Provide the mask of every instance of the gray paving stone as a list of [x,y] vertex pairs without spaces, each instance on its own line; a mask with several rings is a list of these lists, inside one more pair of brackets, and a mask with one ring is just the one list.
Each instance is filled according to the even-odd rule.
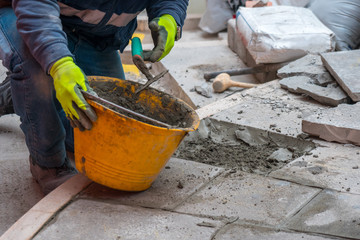
[[160,210],[120,205],[87,200],[77,200],[64,209],[56,218],[40,231],[33,239],[38,240],[42,239],[46,240],[67,239],[86,239],[90,240],[107,239],[117,239],[126,240],[145,239],[149,240],[168,239],[180,240],[189,239],[199,240],[198,239],[210,240],[217,230],[225,224],[220,221],[215,221],[208,218],[202,218]]
[[338,52],[326,53],[321,54],[322,61],[327,69],[353,101],[357,102],[360,101],[360,83],[359,79],[360,67],[360,50],[355,50],[351,51],[342,51]]
[[6,161],[2,160],[0,166],[0,236],[25,213],[40,200],[41,200],[43,196],[37,183],[33,179],[29,170],[28,159],[15,159],[13,158]]
[[[260,88],[252,89],[254,91],[249,91],[243,92],[241,100],[234,106],[214,114],[211,118],[217,121],[233,123],[239,126],[245,126],[263,130],[273,133],[278,134],[295,137],[303,134],[301,126],[302,117],[306,116],[318,110],[327,107],[314,102],[307,101],[303,96],[290,94],[285,90],[280,88],[279,81],[275,80]],[[230,133],[235,136],[234,132]]]
[[323,86],[317,85],[312,82],[311,78],[304,76],[295,76],[293,77],[285,78],[280,81],[280,84],[282,88],[286,89],[291,92],[300,94],[304,94],[323,104],[331,106],[336,106],[340,104],[349,102],[348,97],[335,81],[327,86]]
[[335,239],[328,237],[311,235],[307,233],[302,233],[287,231],[282,231],[275,229],[268,228],[256,226],[246,226],[236,223],[223,227],[216,235],[214,240],[232,240],[236,239],[247,240],[257,240],[261,239],[272,240],[305,240],[303,239],[310,240],[314,240]]
[[294,218],[290,220],[287,226],[292,229],[299,231],[313,232],[318,233],[325,233],[331,235],[354,239],[360,239],[360,195],[355,195],[335,192],[327,190],[322,192],[298,213]]
[[323,64],[319,55],[308,54],[302,58],[292,62],[278,70],[277,75],[280,79],[296,76],[303,76],[311,78],[315,83],[321,86],[325,86],[335,80],[326,69]]
[[289,217],[296,213],[299,209],[319,192],[319,190],[287,182],[245,173],[235,173],[231,174],[225,174],[218,177],[205,188],[193,195],[181,205],[175,209],[175,211],[185,213],[205,216],[220,217],[224,216],[229,217],[237,217],[241,220],[245,220],[251,222],[275,225],[279,224]]
[[354,105],[344,104],[340,104],[337,108],[326,109],[318,111],[314,114],[307,117],[303,119],[302,124],[302,131],[311,135],[318,137],[327,141],[332,141],[342,143],[349,143],[354,144],[360,146],[360,124],[359,120],[360,112],[360,103]]
[[301,184],[323,188],[332,189],[339,191],[352,193],[356,194],[360,194],[360,147],[349,145],[345,145],[320,141],[317,141],[318,147],[315,149],[308,155],[303,156],[290,163],[285,167],[271,173],[270,176],[280,179],[287,180]]
[[29,154],[26,146],[24,134],[23,133],[19,126],[20,125],[20,121],[18,116],[14,114],[9,115],[0,116],[0,145],[1,147],[0,162],[6,160],[15,158],[16,159],[21,158],[28,159]]
[[98,184],[93,184],[81,194],[82,198],[98,199],[129,205],[135,205],[153,208],[172,209],[182,202],[187,198],[222,172],[224,171],[222,168],[210,166],[205,164],[173,158],[168,163],[165,168],[153,184],[148,190],[142,192],[134,193],[119,191],[102,186]]

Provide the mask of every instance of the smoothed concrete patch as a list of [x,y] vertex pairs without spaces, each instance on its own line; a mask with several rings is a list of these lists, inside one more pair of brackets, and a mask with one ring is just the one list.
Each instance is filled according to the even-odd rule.
[[223,217],[237,217],[242,220],[273,225],[279,224],[289,217],[296,213],[299,209],[319,192],[320,190],[270,178],[261,177],[257,175],[244,173],[231,173],[225,174],[218,177],[205,188],[193,195],[181,205],[174,210],[178,212],[186,213],[204,216]]
[[306,185],[324,188],[333,189],[339,191],[360,194],[360,148],[352,145],[347,145],[332,143],[321,141],[317,141],[319,146],[307,155],[301,157],[292,162],[285,167],[271,173],[270,176],[281,179],[287,180],[301,184]]
[[359,120],[360,112],[360,103],[354,105],[342,104],[335,108],[328,109],[319,111],[318,112],[303,119],[302,126],[302,130],[306,133],[318,137],[327,141],[331,141],[343,143],[349,143],[354,144],[360,146],[360,124]]
[[112,189],[94,183],[80,195],[83,198],[100,199],[107,201],[115,202],[120,204],[133,205],[154,208],[172,209],[183,201],[222,172],[225,171],[220,167],[216,167],[204,164],[173,158],[172,158],[150,188],[148,190],[141,192],[125,192]]
[[287,226],[291,229],[299,231],[304,231],[318,233],[325,233],[330,235],[355,239],[360,239],[360,196],[350,194],[334,192],[329,190],[326,190],[322,192],[298,213],[294,218],[290,220]]
[[275,80],[262,87],[253,89],[242,93],[242,101],[237,103],[237,105],[219,112],[212,116],[211,119],[224,122],[228,122],[243,126],[246,126],[288,136],[297,137],[303,134],[301,127],[302,118],[320,108],[320,109],[325,107],[309,101],[298,95],[289,95],[286,90],[280,88],[279,81]]
[[226,226],[217,233],[214,240],[232,240],[236,239],[247,240],[260,240],[258,239],[275,240],[287,239],[296,240],[316,240],[333,239],[335,238],[330,238],[323,236],[319,236],[311,235],[308,233],[302,233],[287,231],[281,231],[277,229],[274,229],[256,226],[246,226],[236,223]]
[[34,238],[36,240],[45,239],[43,240],[70,239],[92,239],[96,240],[101,239],[145,239],[149,240],[166,239],[182,240],[187,239],[211,239],[212,236],[224,223],[207,218],[201,218],[188,215],[174,213],[160,210],[120,205],[87,200],[77,200],[67,207]]

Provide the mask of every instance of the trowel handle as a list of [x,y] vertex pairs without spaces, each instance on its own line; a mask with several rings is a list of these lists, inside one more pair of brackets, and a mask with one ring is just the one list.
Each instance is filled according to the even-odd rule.
[[132,50],[132,54],[133,58],[134,56],[138,56],[142,58],[143,60],[143,53],[142,44],[140,38],[136,37],[132,38],[131,48]]

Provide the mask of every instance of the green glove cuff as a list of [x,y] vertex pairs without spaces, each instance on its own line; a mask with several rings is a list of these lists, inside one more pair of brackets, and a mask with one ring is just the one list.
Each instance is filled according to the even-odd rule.
[[177,33],[177,24],[175,20],[172,16],[168,14],[163,14],[159,19],[158,24],[159,26],[163,26],[167,32],[168,35],[167,38],[164,52],[163,53],[158,61],[159,61],[169,54],[174,45],[175,40]]

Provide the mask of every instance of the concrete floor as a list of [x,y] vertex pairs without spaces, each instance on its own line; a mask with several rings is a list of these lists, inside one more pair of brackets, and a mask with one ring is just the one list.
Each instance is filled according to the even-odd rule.
[[[23,229],[29,229],[29,222],[25,226],[21,220],[7,232],[5,231],[23,215],[30,217],[29,208],[45,209],[57,202],[51,195],[43,199],[28,170],[28,154],[19,124],[19,118],[14,115],[0,117],[0,170],[0,235],[5,233],[1,239],[182,239],[315,239],[360,239],[360,183],[359,156],[360,148],[351,145],[331,143],[309,138],[317,145],[309,155],[303,156],[266,176],[230,170],[181,159],[172,158],[149,190],[136,193],[118,191],[93,183],[83,188],[63,205],[47,217],[42,225],[30,233]],[[210,83],[205,82],[202,76],[205,71],[237,68],[245,66],[237,56],[227,47],[226,34],[213,38],[204,38],[200,31],[184,32],[184,39],[178,42],[169,56],[162,61],[163,66],[168,69],[173,77],[195,106],[200,117],[213,127],[203,124],[196,134],[206,130],[216,137],[234,138],[234,132],[240,128],[253,129],[266,134],[278,143],[299,144],[297,140],[302,135],[301,128],[302,116],[325,107],[303,97],[289,93],[281,88],[276,80],[248,90],[231,89],[222,94],[212,93],[212,97],[208,98],[193,91],[194,86],[211,87]],[[256,82],[254,76],[238,76],[236,80]],[[277,124],[277,129],[270,128],[272,124]],[[238,116],[240,109],[242,116]]]

